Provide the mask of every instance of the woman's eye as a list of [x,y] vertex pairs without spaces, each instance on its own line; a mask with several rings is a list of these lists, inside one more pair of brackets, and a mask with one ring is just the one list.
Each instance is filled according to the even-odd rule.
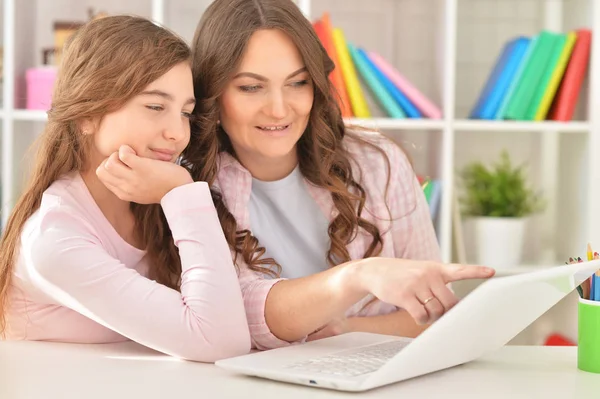
[[300,81],[294,82],[292,84],[293,87],[300,87],[304,86],[308,84],[308,80],[304,80]]
[[246,85],[244,86],[239,86],[239,88],[241,91],[248,92],[255,92],[257,91],[262,87],[258,85]]
[[164,107],[159,105],[147,105],[146,108],[147,108],[154,111],[160,111],[164,110]]

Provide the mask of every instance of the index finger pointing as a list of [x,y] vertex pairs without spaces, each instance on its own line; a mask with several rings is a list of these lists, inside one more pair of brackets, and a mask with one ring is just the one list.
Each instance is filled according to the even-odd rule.
[[483,279],[492,277],[495,273],[494,269],[489,267],[473,265],[453,264],[449,264],[445,265],[442,265],[441,270],[445,283],[467,279]]

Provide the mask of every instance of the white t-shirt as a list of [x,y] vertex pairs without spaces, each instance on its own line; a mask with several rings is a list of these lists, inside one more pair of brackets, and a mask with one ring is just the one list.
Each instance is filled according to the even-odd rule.
[[253,179],[249,207],[250,224],[252,233],[259,241],[259,245],[266,249],[265,257],[271,257],[277,261],[282,268],[281,276],[287,278],[299,278],[323,271],[328,268],[326,257],[330,242],[327,232],[329,222],[318,205],[308,191],[299,167],[295,167],[291,174],[281,180],[268,182]]

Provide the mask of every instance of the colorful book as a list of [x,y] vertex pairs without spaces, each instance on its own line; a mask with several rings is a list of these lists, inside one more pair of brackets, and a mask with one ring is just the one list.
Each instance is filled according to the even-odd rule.
[[486,119],[494,119],[503,99],[507,93],[511,82],[514,78],[522,59],[525,54],[531,39],[522,36],[514,39],[508,42],[501,53],[489,78],[470,116],[471,118]]
[[422,187],[424,195],[428,204],[430,203],[431,199],[431,195],[433,187],[432,180],[426,180],[426,181],[422,183]]
[[572,119],[582,83],[585,77],[590,57],[592,34],[591,30],[587,29],[581,29],[577,31],[577,38],[568,64],[561,83],[553,103],[549,118],[558,121],[568,121]]
[[562,56],[565,48],[567,38],[567,34],[557,34],[549,61],[544,67],[545,71],[538,85],[535,89],[532,101],[525,116],[525,120],[534,120],[541,106],[544,97],[549,87],[552,78],[558,67],[558,63]]
[[505,118],[515,120],[525,120],[527,112],[534,98],[537,89],[545,73],[546,67],[551,60],[554,47],[558,39],[558,35],[544,29],[539,35],[536,46],[517,85],[515,92],[507,107]]
[[442,189],[441,185],[441,181],[437,180],[433,180],[429,183],[432,187],[429,201],[429,205],[430,215],[433,221],[436,219],[439,212],[440,205],[441,201],[441,193]]
[[441,109],[428,99],[399,72],[388,63],[385,59],[375,52],[368,52],[368,56],[373,62],[378,69],[382,71],[411,102],[426,116],[433,119],[441,119],[442,115]]
[[577,35],[575,32],[570,32],[566,37],[565,43],[556,64],[556,68],[553,71],[546,89],[542,97],[542,99],[534,116],[534,120],[539,121],[546,119],[547,114],[563,76],[573,50]]
[[496,85],[501,73],[506,69],[506,65],[513,51],[516,41],[517,40],[511,40],[505,44],[495,63],[493,68],[474,106],[469,115],[469,118],[475,119],[482,118],[481,113],[483,106],[488,100],[493,90]]
[[358,118],[369,118],[371,114],[367,103],[361,88],[354,65],[349,52],[343,31],[339,28],[333,28],[333,40],[340,63],[343,77],[348,93],[354,116]]
[[428,204],[431,218],[434,219],[436,218],[439,210],[441,199],[441,181],[433,179],[428,179],[424,181],[423,180],[422,185],[423,193]]
[[494,119],[499,120],[504,119],[506,114],[506,110],[510,102],[514,95],[522,76],[537,45],[538,36],[531,37],[531,39],[514,75],[514,76],[500,105],[495,115]]
[[343,117],[352,117],[353,115],[350,101],[344,81],[338,56],[333,40],[333,27],[331,23],[329,13],[324,12],[320,21],[323,29],[324,39],[324,46],[331,60],[333,61],[335,68],[330,75],[330,79],[335,89]]
[[348,50],[357,70],[373,93],[376,99],[391,118],[406,118],[406,114],[387,91],[382,83],[378,79],[375,73],[371,68],[367,61],[362,54],[358,52],[356,48],[351,43],[347,43]]
[[358,51],[363,57],[375,74],[378,79],[385,88],[406,114],[407,117],[412,118],[421,118],[422,116],[421,112],[410,101],[389,79],[372,61],[365,50],[359,48]]

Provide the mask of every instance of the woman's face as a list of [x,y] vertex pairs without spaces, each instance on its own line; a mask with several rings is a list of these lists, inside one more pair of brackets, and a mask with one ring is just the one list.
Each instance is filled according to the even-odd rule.
[[251,37],[238,69],[220,97],[220,123],[230,140],[237,156],[241,163],[248,168],[256,164],[272,164],[279,161],[286,165],[292,160],[296,162],[295,146],[307,127],[314,97],[312,80],[306,69],[303,59],[297,47],[287,34],[279,30],[271,29],[256,31]]

